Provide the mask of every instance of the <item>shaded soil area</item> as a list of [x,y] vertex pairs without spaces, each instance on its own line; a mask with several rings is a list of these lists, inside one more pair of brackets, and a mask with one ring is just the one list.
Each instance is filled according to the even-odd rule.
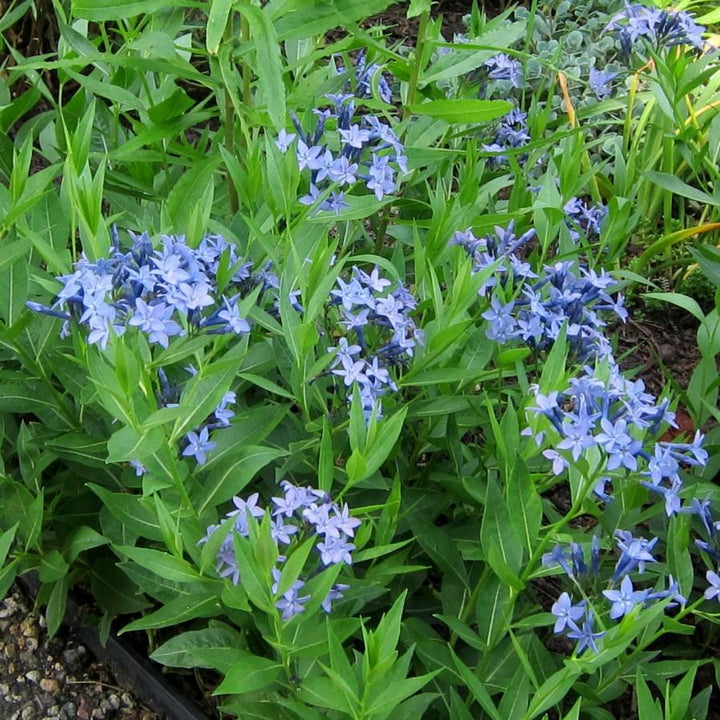
[[107,667],[95,661],[86,647],[71,635],[62,631],[52,638],[48,637],[45,616],[32,610],[32,602],[15,586],[0,604],[0,719],[5,720],[160,720],[160,716],[142,705],[125,684],[121,684]]

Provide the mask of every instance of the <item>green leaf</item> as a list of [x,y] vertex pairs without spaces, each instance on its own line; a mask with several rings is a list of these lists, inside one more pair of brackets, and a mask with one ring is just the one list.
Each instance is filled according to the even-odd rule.
[[438,118],[450,124],[472,124],[484,122],[503,116],[512,110],[513,105],[507,101],[497,100],[435,100],[407,107],[412,114]]
[[101,500],[115,518],[123,525],[141,537],[156,541],[163,542],[163,535],[153,510],[143,498],[127,493],[113,493],[102,487],[91,483],[86,484]]
[[175,598],[154,612],[131,622],[120,630],[119,635],[127,632],[175,626],[193,619],[200,618],[214,617],[222,613],[222,609],[214,592]]
[[400,596],[396,599],[391,608],[382,618],[373,635],[378,640],[376,657],[370,659],[372,664],[379,665],[392,656],[396,649],[399,639],[405,601],[407,594],[407,590],[404,590]]
[[282,565],[282,570],[280,579],[278,585],[276,596],[282,596],[293,584],[297,580],[304,568],[307,559],[316,542],[316,536],[311,536],[305,540],[303,544],[295,548],[290,556]]
[[265,574],[259,564],[249,540],[238,533],[233,533],[233,540],[238,566],[242,568],[241,575],[242,585],[249,599],[255,606],[269,615],[276,614],[276,609],[272,600],[270,590],[270,576]]
[[20,559],[18,558],[0,568],[0,600],[4,599],[8,591],[15,581],[16,577],[17,577]]
[[643,297],[659,300],[673,304],[685,310],[691,314],[702,323],[705,315],[697,301],[693,298],[679,293],[669,292],[652,292],[650,293],[643,293]]
[[65,615],[70,579],[68,575],[66,575],[53,584],[46,610],[46,616],[48,636],[52,638],[58,631]]
[[482,65],[491,57],[511,46],[523,36],[526,30],[526,21],[504,22],[499,26],[484,32],[478,37],[473,38],[470,43],[453,43],[451,51],[443,55],[424,72],[419,80],[419,86],[423,87],[453,78],[468,74]]
[[107,544],[109,540],[87,525],[82,525],[74,529],[66,539],[64,543],[62,552],[64,557],[68,564],[72,564],[83,551]]
[[207,478],[191,496],[198,507],[198,514],[202,515],[207,508],[216,506],[235,496],[250,483],[258,471],[273,461],[286,455],[285,451],[274,448],[252,445],[240,447],[212,469]]
[[646,178],[663,189],[668,191],[676,195],[690,199],[705,205],[717,206],[720,205],[720,201],[711,195],[687,184],[675,175],[657,171],[648,171],[644,173]]
[[482,544],[488,551],[488,561],[494,571],[505,581],[514,579],[510,584],[521,590],[523,586],[517,577],[522,565],[523,551],[517,528],[511,523],[506,500],[494,479],[489,478],[488,482],[485,509],[482,520],[480,537]]
[[452,648],[449,648],[456,669],[473,697],[492,720],[504,720],[499,713],[497,708],[490,695],[479,678],[461,661]]
[[265,103],[272,125],[277,128],[283,127],[285,123],[286,108],[285,103],[286,92],[283,80],[283,68],[279,42],[275,29],[267,12],[260,8],[245,2],[241,2],[235,6],[239,12],[244,15],[249,24],[251,37],[254,43],[256,64],[253,69],[257,74]]
[[205,368],[195,376],[189,380],[181,398],[180,405],[186,412],[178,418],[174,426],[170,440],[173,443],[202,423],[209,416],[214,412],[225,394],[229,389],[245,356],[247,346],[246,342],[239,342],[224,354],[222,359]]
[[169,580],[179,582],[197,582],[201,580],[201,576],[197,572],[194,567],[187,562],[162,551],[146,548],[130,546],[116,545],[115,549],[128,558],[158,575]]
[[579,673],[575,668],[564,667],[551,675],[540,687],[532,697],[529,709],[525,717],[529,720],[531,720],[562,700],[574,683]]
[[2,253],[0,256],[0,270],[13,263],[19,258],[27,255],[29,248],[30,250],[31,243],[26,239],[22,239],[11,242],[3,242]]
[[390,417],[377,422],[375,427],[376,433],[366,444],[363,450],[363,455],[365,462],[362,474],[354,479],[355,483],[368,477],[377,471],[389,456],[399,437],[409,408],[405,406]]
[[216,622],[209,627],[201,630],[185,632],[175,636],[160,646],[150,655],[151,659],[169,667],[178,667],[191,669],[198,667],[214,669],[225,675],[235,661],[239,660],[237,649],[242,645],[242,636],[235,629],[223,623]]
[[640,667],[638,667],[636,674],[635,692],[637,703],[639,720],[656,720],[664,716],[658,700],[653,699],[651,692]]
[[168,442],[165,432],[161,427],[156,427],[140,432],[130,427],[124,427],[113,434],[108,441],[107,445],[108,453],[108,462],[119,462],[135,460],[142,460],[152,455]]
[[507,487],[507,505],[510,522],[516,530],[527,551],[527,557],[531,556],[535,548],[542,521],[543,512],[541,499],[532,480],[523,462],[518,457],[512,472],[506,479]]
[[213,695],[226,694],[242,694],[263,689],[281,679],[283,667],[280,663],[263,657],[254,655],[244,650],[235,651],[242,656],[230,668],[221,684],[214,690]]
[[350,28],[354,24],[370,16],[381,12],[394,2],[391,0],[366,0],[360,3],[355,0],[289,0],[281,5],[274,20],[279,40],[299,39],[322,35],[333,28],[338,27]]
[[211,55],[216,55],[234,2],[234,0],[211,0],[211,4],[206,25],[206,48]]
[[38,575],[41,582],[45,583],[54,582],[64,577],[67,573],[69,568],[67,563],[59,551],[54,549],[42,557],[40,564]]
[[96,22],[109,21],[131,18],[141,14],[151,14],[165,8],[182,6],[184,4],[175,0],[72,0],[71,6],[72,12],[75,16]]
[[432,0],[410,0],[409,6],[405,16],[409,19],[418,16],[425,12],[429,12],[432,4]]
[[14,539],[19,523],[16,523],[0,536],[0,567],[2,567],[5,562]]

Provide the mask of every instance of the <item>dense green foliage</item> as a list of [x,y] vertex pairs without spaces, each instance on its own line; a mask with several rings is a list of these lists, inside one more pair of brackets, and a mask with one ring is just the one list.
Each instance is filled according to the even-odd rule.
[[[51,634],[59,628],[70,588],[80,584],[95,597],[101,631],[146,632],[155,662],[202,672],[224,717],[379,720],[385,718],[610,719],[634,707],[640,720],[706,718],[720,669],[717,657],[720,589],[720,449],[717,356],[720,352],[720,67],[712,8],[654,9],[607,0],[509,8],[491,20],[475,6],[461,35],[445,38],[427,0],[413,0],[403,8],[418,29],[412,46],[363,21],[391,6],[389,0],[210,0],[81,0],[45,2],[0,3],[3,61],[0,100],[0,597],[20,574],[37,570]],[[646,298],[696,319],[698,362],[686,388],[655,398],[616,350],[615,331]],[[692,431],[671,431],[679,403],[692,420]]]

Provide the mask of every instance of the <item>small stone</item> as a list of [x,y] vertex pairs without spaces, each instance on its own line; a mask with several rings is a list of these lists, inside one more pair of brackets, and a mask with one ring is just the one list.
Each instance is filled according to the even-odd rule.
[[38,646],[38,640],[32,637],[25,638],[25,649],[33,654],[37,650]]
[[107,698],[110,706],[114,710],[118,710],[121,706],[121,700],[116,694],[112,694]]
[[38,630],[34,622],[32,616],[23,620],[21,624],[21,632],[24,637],[31,637],[37,639],[38,637]]
[[25,678],[30,682],[37,684],[40,679],[40,675],[39,671],[35,670],[31,670],[25,674]]
[[51,707],[47,708],[46,713],[49,717],[58,717],[60,713],[60,707],[57,705],[52,705]]
[[71,702],[66,702],[61,708],[61,713],[64,713],[68,718],[74,718],[76,714],[77,710],[75,703]]
[[58,681],[52,678],[43,678],[40,682],[40,687],[43,692],[50,694],[57,693],[60,688]]
[[91,715],[91,711],[84,698],[82,698],[79,706],[77,709],[77,717],[81,720],[90,720]]
[[22,711],[20,715],[21,720],[34,720],[36,717],[36,712],[34,707],[32,705],[25,707]]
[[7,597],[0,606],[0,618],[5,618],[11,616],[15,612],[17,608],[17,604],[12,597]]

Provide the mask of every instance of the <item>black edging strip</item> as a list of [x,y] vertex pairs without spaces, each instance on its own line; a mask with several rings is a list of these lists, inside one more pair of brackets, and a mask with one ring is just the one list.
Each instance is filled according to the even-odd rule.
[[[83,625],[79,607],[70,594],[67,600],[66,612],[62,624],[81,640],[91,651],[97,660],[109,666],[116,675],[122,680],[141,702],[157,712],[165,715],[168,720],[208,720],[207,716],[200,711],[191,701],[179,694],[155,667],[148,660],[120,638],[111,632],[104,647],[101,642],[99,632],[96,628]],[[35,601],[41,584],[35,571],[31,571],[17,578],[18,585]]]

